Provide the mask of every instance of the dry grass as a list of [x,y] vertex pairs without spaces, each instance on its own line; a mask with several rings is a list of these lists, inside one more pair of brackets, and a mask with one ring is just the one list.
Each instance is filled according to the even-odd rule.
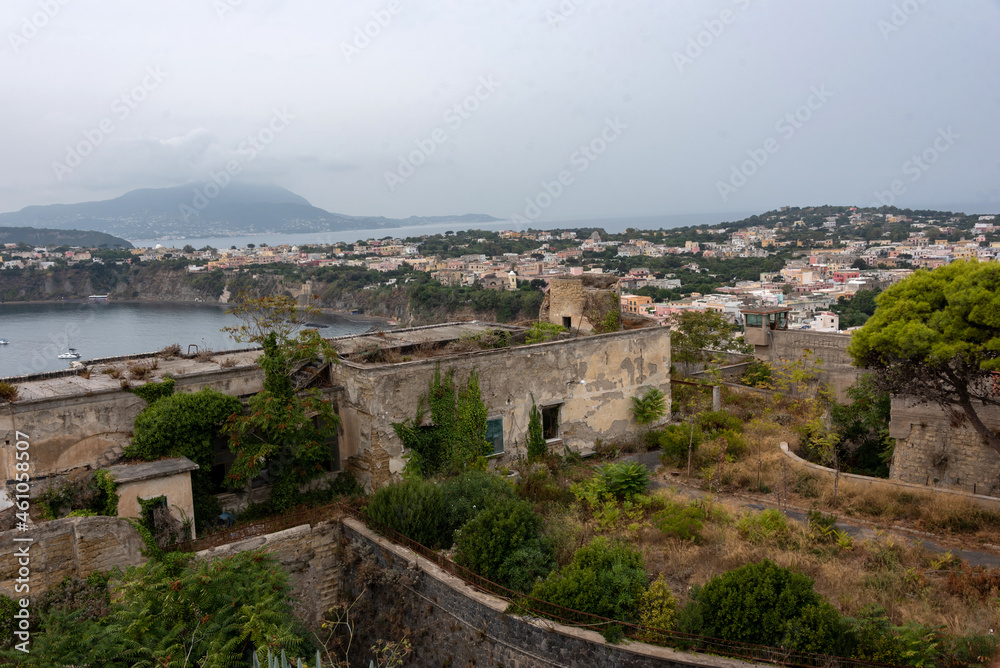
[[153,371],[158,368],[158,359],[150,360],[135,360],[127,363],[127,368],[131,379],[140,381],[145,380],[151,376]]
[[3,381],[0,381],[0,402],[16,402],[19,398],[19,391],[17,386],[11,383]]
[[[665,576],[682,604],[687,602],[689,588],[706,583],[711,577],[751,562],[769,559],[777,564],[804,573],[815,580],[817,591],[827,597],[843,615],[853,616],[870,604],[881,605],[896,624],[914,621],[930,626],[942,626],[954,634],[986,633],[1000,623],[1000,604],[995,596],[979,597],[967,594],[949,580],[949,571],[942,571],[939,557],[904,539],[881,534],[875,541],[854,542],[847,548],[811,536],[805,526],[789,520],[787,533],[768,539],[752,541],[740,529],[741,520],[755,514],[726,501],[716,502],[717,518],[704,521],[700,541],[688,541],[666,536],[652,525],[645,525],[638,535],[650,577]],[[685,499],[665,491],[665,499],[681,502]]]
[[181,346],[177,343],[165,346],[162,350],[157,353],[158,356],[164,359],[170,359],[182,356],[181,355]]

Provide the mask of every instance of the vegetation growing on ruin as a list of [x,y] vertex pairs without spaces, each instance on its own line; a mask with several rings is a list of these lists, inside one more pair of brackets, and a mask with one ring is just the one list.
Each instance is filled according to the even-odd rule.
[[244,552],[221,559],[194,561],[191,555],[174,553],[113,576],[114,596],[110,596],[107,578],[99,578],[83,590],[71,584],[73,590],[90,594],[69,596],[68,587],[60,604],[54,599],[34,610],[39,615],[29,654],[8,650],[6,657],[24,667],[99,666],[103,668],[130,668],[137,665],[164,666],[196,665],[211,668],[245,665],[248,654],[258,649],[260,658],[266,658],[267,648],[286,651],[291,655],[311,655],[315,650],[309,633],[293,616],[287,575],[272,555],[259,552]]
[[[430,382],[428,393],[421,396],[415,416],[409,420],[392,425],[408,452],[407,470],[412,474],[432,475],[442,471],[457,472],[471,466],[485,467],[485,457],[492,453],[492,445],[485,440],[487,409],[483,401],[477,373],[473,370],[462,385],[456,386],[454,368],[442,373],[439,364]],[[429,416],[430,424],[424,424]]]

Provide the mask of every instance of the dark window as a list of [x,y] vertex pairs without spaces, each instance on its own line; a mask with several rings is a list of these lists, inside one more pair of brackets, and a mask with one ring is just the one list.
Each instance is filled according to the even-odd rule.
[[746,321],[746,327],[755,327],[760,328],[763,324],[763,319],[761,314],[749,314],[749,313],[745,315]]
[[493,445],[493,456],[504,453],[503,432],[503,422],[502,418],[487,419],[486,428],[486,440]]
[[567,329],[572,329],[572,321],[570,316],[563,316],[562,319],[562,326]]
[[224,493],[229,491],[226,485],[226,477],[236,457],[229,449],[228,444],[228,438],[219,435],[213,440],[214,452],[214,463],[211,472],[213,492],[214,494]]
[[559,412],[562,404],[546,406],[541,408],[543,431],[543,435],[546,440],[550,440],[559,438]]

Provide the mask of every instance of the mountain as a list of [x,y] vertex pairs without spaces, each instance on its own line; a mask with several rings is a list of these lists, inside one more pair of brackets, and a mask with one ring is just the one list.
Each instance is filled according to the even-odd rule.
[[85,248],[93,248],[104,246],[111,248],[118,246],[125,248],[133,248],[132,244],[124,239],[101,232],[79,230],[75,229],[66,230],[58,229],[41,229],[30,227],[0,227],[0,244],[13,243],[24,243],[34,246],[77,246]]
[[467,214],[463,216],[413,217],[402,219],[350,216],[329,212],[313,206],[305,199],[281,187],[233,182],[221,188],[209,182],[169,188],[133,190],[115,199],[67,205],[28,206],[20,211],[0,214],[0,226],[40,226],[59,229],[92,229],[132,239],[167,239],[233,236],[262,233],[300,233],[387,228],[447,222],[470,223],[494,222],[500,220],[484,214]]

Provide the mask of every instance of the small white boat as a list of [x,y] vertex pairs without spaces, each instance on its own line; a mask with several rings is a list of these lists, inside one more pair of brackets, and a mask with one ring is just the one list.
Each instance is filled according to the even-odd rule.
[[79,359],[81,356],[76,350],[75,348],[69,348],[68,352],[58,355],[58,359]]
[[6,345],[9,343],[7,339],[0,338],[0,345]]

